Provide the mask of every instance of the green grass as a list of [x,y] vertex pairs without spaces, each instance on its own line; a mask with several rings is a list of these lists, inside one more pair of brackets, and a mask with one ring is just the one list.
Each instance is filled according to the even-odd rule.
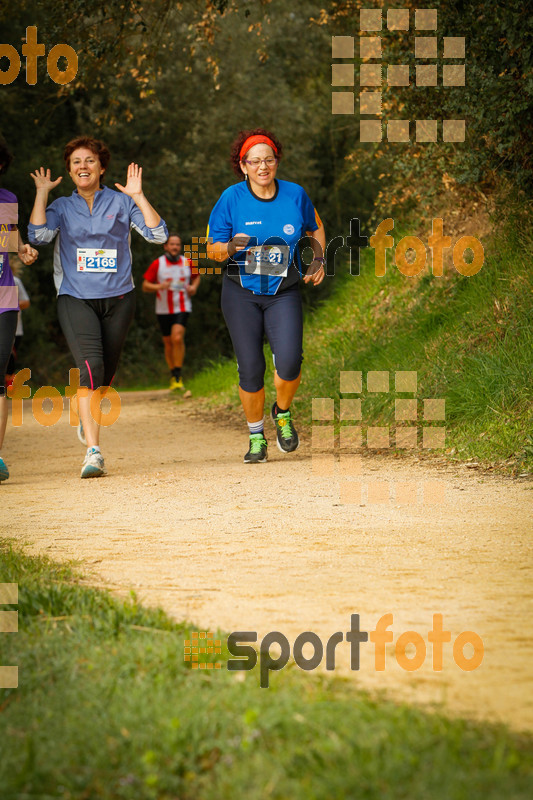
[[2,634],[1,664],[19,664],[19,689],[0,690],[0,783],[2,800],[63,800],[226,800],[243,792],[257,798],[304,800],[473,800],[527,800],[533,788],[533,740],[499,727],[476,724],[377,700],[355,690],[353,683],[288,669],[273,675],[270,689],[259,689],[257,671],[232,673],[223,668],[214,672],[192,670],[183,662],[183,640],[190,635],[190,626],[174,624],[162,612],[143,609],[134,598],[121,603],[105,593],[85,587],[72,569],[41,558],[31,558],[2,545],[0,581],[19,583],[19,634]]
[[[454,459],[476,458],[518,472],[533,467],[533,410],[531,382],[533,371],[533,280],[528,257],[533,244],[532,232],[510,225],[485,243],[485,262],[480,272],[471,278],[461,276],[451,267],[441,279],[424,272],[421,278],[406,278],[389,264],[385,278],[375,277],[372,250],[363,250],[361,276],[351,276],[345,268],[333,278],[336,286],[331,296],[305,320],[303,379],[294,405],[301,425],[311,426],[312,397],[333,397],[339,401],[339,371],[381,371],[391,372],[390,393],[373,394],[362,392],[363,425],[394,425],[394,371],[417,371],[418,380],[417,400],[435,397],[445,398],[447,455]],[[194,395],[211,395],[211,403],[238,403],[235,362],[214,365],[187,383]],[[418,426],[423,426],[422,401],[419,405]],[[395,234],[396,243],[402,235]]]

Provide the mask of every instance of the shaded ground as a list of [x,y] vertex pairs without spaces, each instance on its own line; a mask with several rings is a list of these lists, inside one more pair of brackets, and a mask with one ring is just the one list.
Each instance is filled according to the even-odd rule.
[[[360,613],[362,630],[372,631],[381,615],[392,612],[394,639],[407,630],[419,632],[426,641],[434,613],[441,613],[454,641],[463,630],[475,631],[483,640],[486,655],[480,668],[466,673],[454,663],[451,644],[444,645],[443,672],[432,671],[431,644],[423,667],[408,673],[396,663],[393,644],[387,646],[386,670],[375,672],[373,644],[362,644],[360,671],[349,671],[349,646],[345,642],[337,646],[337,667],[367,689],[385,689],[392,697],[422,704],[442,704],[449,713],[505,722],[516,728],[533,729],[531,530],[532,500],[531,483],[475,473],[462,467],[444,467],[380,457],[364,458],[361,476],[321,475],[313,469],[310,442],[305,440],[297,453],[285,457],[278,451],[268,422],[269,463],[250,467],[241,463],[247,444],[243,428],[201,423],[190,405],[177,406],[166,391],[124,394],[120,420],[102,434],[108,477],[85,481],[79,479],[83,450],[65,412],[59,424],[47,429],[36,423],[27,404],[23,426],[14,430],[10,421],[3,454],[13,477],[0,487],[0,501],[8,536],[29,544],[29,552],[44,553],[57,560],[78,559],[93,583],[126,594],[131,588],[147,604],[160,605],[178,620],[189,619],[203,629],[258,631],[259,641],[268,631],[281,630],[291,644],[300,632],[314,630],[324,642],[336,631],[349,631],[351,613]],[[377,482],[394,486],[391,503],[371,502]],[[422,501],[429,484],[444,483],[445,503]],[[417,503],[402,505],[398,488],[405,481],[416,485]],[[363,486],[358,502],[340,502],[357,496],[341,488],[354,480]]]

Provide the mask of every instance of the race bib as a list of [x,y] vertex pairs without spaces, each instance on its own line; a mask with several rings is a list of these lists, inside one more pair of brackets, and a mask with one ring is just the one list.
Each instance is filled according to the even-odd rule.
[[77,271],[106,273],[107,272],[117,272],[117,249],[85,249],[77,248]]
[[187,283],[187,278],[183,277],[179,278],[173,280],[170,286],[170,290],[179,291],[177,290],[183,291],[186,289]]
[[285,277],[288,272],[290,248],[286,245],[276,245],[263,245],[249,248],[246,252],[245,270],[246,274],[267,275]]

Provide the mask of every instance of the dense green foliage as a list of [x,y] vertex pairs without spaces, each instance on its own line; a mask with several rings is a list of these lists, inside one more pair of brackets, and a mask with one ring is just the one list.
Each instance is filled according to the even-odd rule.
[[3,800],[46,798],[106,800],[226,800],[242,789],[256,797],[277,800],[385,800],[457,800],[482,796],[488,800],[527,800],[533,780],[533,746],[530,738],[511,734],[503,728],[478,725],[371,699],[348,683],[286,669],[274,675],[269,690],[259,688],[256,673],[194,672],[183,662],[183,640],[190,635],[187,626],[173,624],[162,612],[145,610],[133,600],[123,603],[81,585],[78,574],[43,559],[31,559],[2,545],[0,582],[19,582],[19,634],[3,636],[2,662],[19,664],[20,684],[18,690],[0,690],[0,734],[3,740],[0,779]]

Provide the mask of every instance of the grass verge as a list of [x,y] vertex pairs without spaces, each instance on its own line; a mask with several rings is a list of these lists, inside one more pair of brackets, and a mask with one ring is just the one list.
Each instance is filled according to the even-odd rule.
[[134,598],[120,603],[107,593],[85,587],[76,571],[43,558],[31,558],[1,542],[0,582],[19,583],[19,633],[2,635],[1,663],[19,665],[19,688],[0,690],[0,726],[2,745],[0,780],[3,800],[65,799],[70,800],[226,800],[244,790],[255,797],[278,800],[401,800],[462,800],[468,798],[527,800],[533,785],[533,740],[498,727],[475,724],[371,699],[348,682],[287,669],[272,676],[271,689],[259,689],[257,671],[231,673],[223,668],[214,672],[192,670],[183,662],[183,639],[190,637],[190,626],[172,623],[161,611],[143,609]]

